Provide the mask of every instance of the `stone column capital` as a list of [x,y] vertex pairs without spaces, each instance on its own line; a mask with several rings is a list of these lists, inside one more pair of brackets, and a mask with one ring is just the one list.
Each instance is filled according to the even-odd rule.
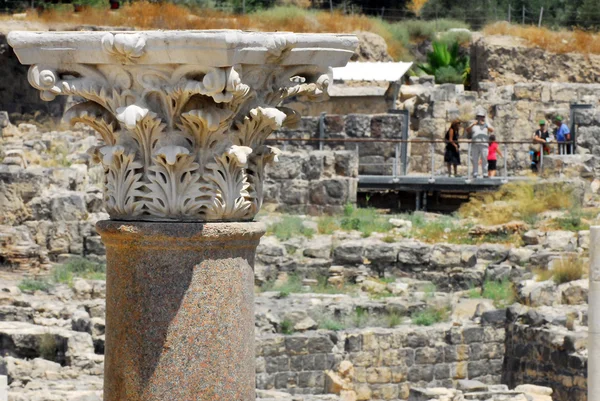
[[270,133],[284,126],[292,126],[300,120],[293,109],[277,106],[288,96],[303,96],[310,100],[324,99],[331,79],[330,67],[344,66],[357,44],[356,36],[348,35],[265,33],[224,30],[217,31],[63,32],[10,32],[8,40],[22,64],[30,65],[29,83],[41,91],[42,100],[51,100],[60,95],[71,95],[83,99],[64,114],[71,123],[84,123],[96,129],[103,143],[89,150],[95,161],[103,165],[105,173],[104,197],[107,211],[112,219],[162,221],[250,221],[262,206],[264,166],[276,160],[279,151],[263,143]]

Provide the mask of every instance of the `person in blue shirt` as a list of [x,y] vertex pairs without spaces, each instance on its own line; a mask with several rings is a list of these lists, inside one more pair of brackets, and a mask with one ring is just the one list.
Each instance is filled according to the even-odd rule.
[[570,153],[570,144],[564,143],[571,141],[571,134],[567,124],[563,122],[563,118],[560,116],[555,117],[554,122],[557,127],[556,135],[556,139],[559,144],[559,154],[566,154]]

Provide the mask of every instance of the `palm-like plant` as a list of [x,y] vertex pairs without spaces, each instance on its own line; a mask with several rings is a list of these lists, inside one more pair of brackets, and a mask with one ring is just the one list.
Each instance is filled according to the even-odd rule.
[[446,43],[437,41],[432,43],[433,49],[427,56],[428,61],[418,65],[418,68],[428,75],[435,75],[437,83],[460,83],[467,84],[469,79],[470,65],[470,60],[468,56],[461,56],[459,43],[455,42],[450,46]]

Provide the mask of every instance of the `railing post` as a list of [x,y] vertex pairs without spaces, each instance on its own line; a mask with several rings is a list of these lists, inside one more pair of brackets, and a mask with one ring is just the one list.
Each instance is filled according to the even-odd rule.
[[507,144],[505,143],[503,147],[504,151],[504,158],[503,156],[504,162],[504,177],[502,181],[503,183],[507,183],[508,181],[507,161],[508,157],[508,152],[507,148],[508,148]]
[[392,176],[395,178],[397,176],[398,162],[398,144],[396,144],[395,148],[395,152],[393,162],[393,171]]
[[542,143],[540,146],[540,164],[538,170],[539,174],[542,174],[543,172],[544,153],[544,146]]
[[430,144],[431,160],[431,176],[429,180],[430,184],[431,183],[435,182],[435,177],[434,179],[435,171],[435,162],[434,158],[435,154],[435,147],[434,142],[431,142]]
[[472,145],[470,141],[469,140],[468,146],[468,150],[467,169],[467,175],[466,182],[469,183],[471,182],[471,169],[472,149]]
[[324,119],[326,114],[327,113],[323,112],[320,114],[319,123],[319,150],[323,150],[324,144],[323,146],[323,141],[325,134],[324,123]]

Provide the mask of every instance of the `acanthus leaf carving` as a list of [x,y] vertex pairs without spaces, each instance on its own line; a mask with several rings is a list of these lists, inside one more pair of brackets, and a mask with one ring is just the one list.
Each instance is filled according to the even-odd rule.
[[154,156],[155,164],[150,167],[150,182],[147,186],[149,190],[146,205],[151,214],[159,218],[170,218],[177,217],[181,219],[192,218],[198,215],[203,208],[207,206],[207,202],[201,200],[205,194],[199,181],[200,177],[198,163],[194,162],[194,158],[186,148],[179,146],[168,146],[159,149]]
[[99,150],[102,155],[102,163],[105,169],[105,199],[107,209],[111,211],[111,216],[119,218],[129,218],[141,215],[144,204],[142,200],[144,194],[143,190],[144,184],[141,179],[142,175],[139,171],[143,167],[141,163],[135,160],[135,152],[126,153],[124,147],[118,145],[101,147]]
[[211,204],[206,210],[206,215],[209,220],[247,220],[252,218],[252,202],[248,199],[250,195],[248,192],[249,185],[244,167],[240,162],[237,156],[234,151],[228,150],[227,152],[215,158],[214,162],[210,163],[207,168],[206,180],[214,192],[215,196]]
[[81,97],[85,100],[71,108],[65,116],[73,123],[81,122],[95,129],[102,139],[103,145],[90,150],[94,160],[103,164],[105,172],[105,198],[107,210],[112,218],[146,220],[232,221],[252,219],[263,204],[264,167],[277,159],[279,151],[263,143],[273,131],[296,124],[300,121],[298,113],[289,108],[277,106],[288,96],[321,97],[329,82],[329,77],[321,66],[285,66],[280,63],[295,45],[284,33],[268,45],[267,63],[262,65],[239,65],[220,67],[185,64],[166,64],[152,65],[136,64],[145,54],[144,36],[109,34],[101,45],[116,61],[111,64],[73,64],[57,66],[33,65],[29,74],[32,85],[41,90],[44,99],[66,94]]
[[75,105],[65,112],[64,119],[70,122],[71,126],[77,123],[82,123],[89,126],[99,133],[103,141],[107,145],[114,145],[116,142],[115,132],[118,128],[118,124],[114,116],[101,106],[93,102],[86,101]]
[[282,127],[287,116],[284,112],[272,107],[265,108],[261,107],[251,109],[249,115],[242,122],[237,124],[235,135],[236,143],[242,146],[254,147],[261,144],[273,131]]

